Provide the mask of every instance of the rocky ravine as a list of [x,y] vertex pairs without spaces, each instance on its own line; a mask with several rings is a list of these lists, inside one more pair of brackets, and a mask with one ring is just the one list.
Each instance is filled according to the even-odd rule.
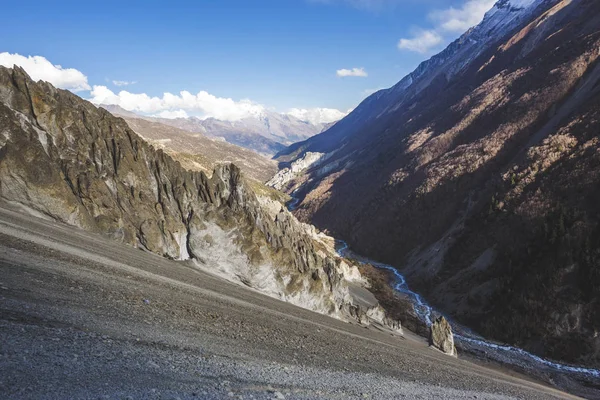
[[599,216],[600,158],[598,132],[600,128],[600,2],[587,0],[501,0],[486,16],[481,23],[392,87],[372,95],[344,119],[324,133],[292,147],[279,155],[279,162],[292,163],[310,153],[328,154],[329,158],[292,177],[283,187],[302,199],[294,215],[344,238],[356,252],[398,267],[414,289],[423,294],[437,308],[488,338],[519,346],[547,358],[597,368],[600,364],[600,221]]
[[202,172],[187,171],[162,151],[156,150],[145,142],[122,120],[67,91],[59,90],[44,82],[33,82],[22,69],[0,67],[0,198],[33,214],[74,225],[89,231],[101,233],[127,244],[175,260],[191,260],[198,266],[292,303],[342,319],[357,318],[366,323],[374,319],[385,324],[385,317],[376,304],[366,308],[357,306],[349,292],[348,281],[361,281],[360,275],[341,258],[335,256],[332,245],[298,221],[279,204],[267,199],[259,199],[247,186],[238,168],[233,165],[218,166],[210,179]]

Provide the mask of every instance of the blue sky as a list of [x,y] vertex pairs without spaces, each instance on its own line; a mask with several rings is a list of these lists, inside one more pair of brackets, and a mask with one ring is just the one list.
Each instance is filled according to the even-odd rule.
[[[231,98],[235,102],[245,99],[281,112],[294,108],[324,107],[345,111],[356,106],[370,90],[391,86],[427,58],[479,19],[494,0],[220,0],[216,1],[103,1],[9,2],[3,5],[4,20],[0,27],[0,35],[4,40],[0,51],[27,56],[43,56],[52,64],[75,69],[85,75],[90,86],[104,86],[116,95],[120,90],[160,97],[166,92],[177,94],[184,90],[194,94],[204,91],[218,99]],[[337,70],[356,71],[365,76],[338,76]],[[136,82],[126,86],[116,86],[113,81]],[[86,99],[93,95],[83,89],[78,94]]]

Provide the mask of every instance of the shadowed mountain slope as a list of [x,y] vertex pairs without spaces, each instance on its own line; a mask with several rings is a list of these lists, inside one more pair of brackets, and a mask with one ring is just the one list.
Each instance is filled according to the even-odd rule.
[[598,134],[600,130],[600,2],[587,0],[501,1],[485,16],[484,21],[394,86],[371,96],[342,121],[320,135],[293,146],[277,156],[284,164],[305,159],[307,153],[322,154],[318,162],[291,177],[276,182],[302,199],[295,215],[343,237],[358,251],[396,266],[438,307],[488,337],[519,345],[547,357],[596,366],[600,365],[600,144]]

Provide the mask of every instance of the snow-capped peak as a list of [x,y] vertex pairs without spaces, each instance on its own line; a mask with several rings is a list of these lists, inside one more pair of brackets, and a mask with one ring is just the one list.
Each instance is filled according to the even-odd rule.
[[482,21],[476,26],[470,29],[441,52],[419,65],[416,70],[409,74],[393,87],[372,96],[378,97],[393,93],[397,95],[403,92],[410,87],[420,78],[428,74],[443,71],[448,79],[461,70],[486,49],[489,44],[502,37],[522,21],[527,19],[536,8],[547,0],[498,0],[495,4],[485,15]]
[[347,112],[345,113],[336,109],[322,108],[305,109],[293,108],[286,113],[302,121],[315,125],[334,122],[339,120],[346,116]]
[[544,0],[499,0],[485,16],[484,21],[491,17],[499,11],[505,11],[512,12],[526,9],[539,4]]
[[478,26],[474,28],[471,34],[471,38],[477,40],[483,38],[499,37],[505,32],[509,30],[514,26],[515,22],[519,21],[522,17],[533,10],[545,0],[499,0],[485,15],[483,20]]
[[539,3],[539,0],[502,0],[497,3],[503,3],[508,4],[514,8],[525,8],[530,6],[535,3]]

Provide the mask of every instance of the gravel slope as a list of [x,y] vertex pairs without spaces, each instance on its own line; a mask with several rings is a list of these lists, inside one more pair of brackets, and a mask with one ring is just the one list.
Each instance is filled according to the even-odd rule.
[[73,228],[25,215],[3,205],[0,209],[0,393],[7,399],[50,399],[227,398],[347,399],[352,398],[545,399],[574,397],[523,379],[443,355],[427,347],[423,340],[407,334],[404,338],[390,333],[349,324],[284,303],[200,271],[185,263],[170,261]]

